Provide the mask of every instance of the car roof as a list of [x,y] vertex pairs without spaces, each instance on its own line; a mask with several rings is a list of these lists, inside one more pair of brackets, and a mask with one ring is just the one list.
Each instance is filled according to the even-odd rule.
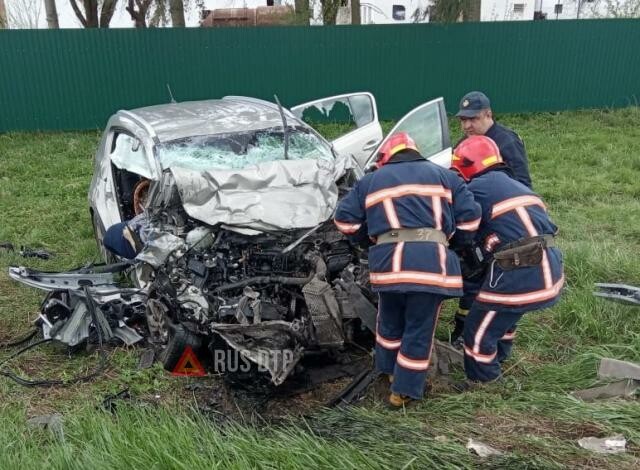
[[[140,120],[152,128],[160,142],[164,142],[191,136],[239,132],[243,131],[264,129],[282,126],[282,119],[278,108],[276,104],[254,98],[230,96],[220,99],[171,103],[140,108],[120,112],[129,115],[133,114]],[[292,113],[284,109],[288,124],[303,125]]]

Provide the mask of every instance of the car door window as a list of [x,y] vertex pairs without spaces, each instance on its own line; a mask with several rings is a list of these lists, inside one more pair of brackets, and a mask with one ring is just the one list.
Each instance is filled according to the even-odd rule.
[[150,166],[143,144],[138,138],[126,132],[120,131],[115,131],[111,148],[110,157],[111,161],[117,168],[126,170],[148,178],[152,178],[153,170]]
[[415,108],[402,118],[392,129],[380,145],[373,153],[370,157],[368,163],[372,162],[377,154],[378,150],[391,135],[400,132],[407,132],[414,140],[421,154],[428,159],[437,158],[439,164],[446,164],[443,154],[450,150],[450,141],[446,111],[444,107],[444,100],[439,98],[423,104]]
[[294,115],[309,125],[314,128],[320,124],[335,124],[339,127],[329,130],[333,135],[324,135],[328,139],[335,139],[350,133],[377,120],[375,102],[370,94],[366,93],[356,93],[358,94],[341,95],[314,101],[293,107],[291,110]]

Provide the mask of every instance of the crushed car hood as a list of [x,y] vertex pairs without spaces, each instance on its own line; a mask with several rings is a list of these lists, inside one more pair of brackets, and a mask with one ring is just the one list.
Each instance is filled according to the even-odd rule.
[[336,182],[353,164],[351,158],[339,157],[335,161],[317,160],[288,160],[267,162],[240,170],[195,171],[182,168],[170,168],[185,210],[189,216],[210,225],[222,224],[262,231],[282,230],[313,227],[331,217],[337,204],[338,192]]

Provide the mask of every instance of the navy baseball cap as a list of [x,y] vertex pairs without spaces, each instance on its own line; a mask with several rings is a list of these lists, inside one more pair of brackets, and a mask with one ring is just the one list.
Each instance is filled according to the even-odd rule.
[[455,117],[464,117],[471,118],[476,116],[482,110],[490,108],[490,100],[484,93],[477,91],[472,91],[463,96],[459,104],[459,110]]

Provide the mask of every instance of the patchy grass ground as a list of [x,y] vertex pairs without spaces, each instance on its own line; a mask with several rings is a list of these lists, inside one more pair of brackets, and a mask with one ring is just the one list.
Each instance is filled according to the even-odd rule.
[[[568,395],[570,391],[596,384],[596,363],[603,356],[640,361],[640,312],[636,309],[594,299],[590,292],[595,281],[640,283],[640,109],[507,116],[501,121],[516,128],[526,141],[536,190],[544,197],[561,232],[559,243],[566,256],[567,285],[562,302],[552,310],[527,315],[521,324],[514,356],[507,365],[507,383],[460,395],[438,394],[402,414],[389,412],[375,398],[350,411],[320,410],[304,418],[293,416],[267,426],[249,410],[242,410],[240,422],[228,422],[214,412],[204,415],[191,411],[202,406],[202,394],[184,388],[197,380],[171,377],[158,367],[143,371],[135,370],[139,350],[110,350],[110,369],[97,381],[68,388],[26,389],[4,379],[0,380],[0,460],[3,468],[124,468],[309,468],[324,467],[355,468],[470,468],[482,466],[505,468],[637,468],[640,464],[640,407],[636,401],[579,402]],[[68,269],[99,258],[92,235],[86,198],[99,132],[0,135],[0,240],[51,250],[58,255],[50,261],[31,260],[0,250],[0,343],[28,329],[38,311],[42,293],[13,283],[6,274],[8,265],[23,264],[46,270]],[[51,345],[28,354],[14,366],[29,376],[69,377],[96,364],[95,353],[69,357]],[[602,457],[577,447],[577,438],[622,433],[629,441],[627,455]],[[64,439],[26,425],[27,417],[56,411],[64,417]],[[502,457],[485,460],[470,455],[464,446],[470,436],[506,451]],[[105,395],[129,388],[135,399],[119,405],[115,415],[99,409]],[[438,335],[446,339],[451,307],[439,326]],[[214,379],[204,379],[203,384],[210,387]],[[321,129],[329,136],[335,128]]]

